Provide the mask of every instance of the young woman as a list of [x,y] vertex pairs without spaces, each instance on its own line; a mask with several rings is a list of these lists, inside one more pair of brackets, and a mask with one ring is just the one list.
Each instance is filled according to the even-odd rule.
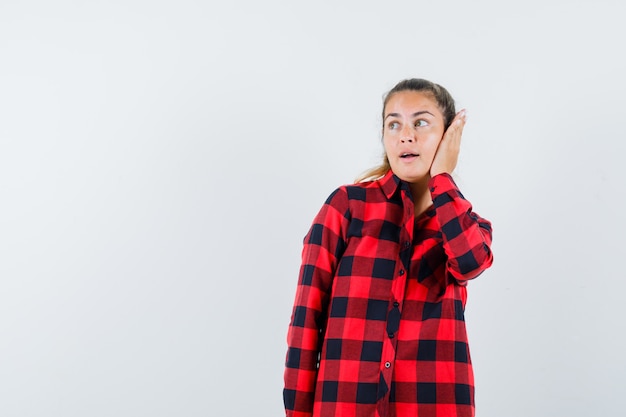
[[473,212],[471,204],[463,196],[450,175],[456,166],[466,114],[464,110],[456,113],[453,99],[443,87],[422,79],[400,81],[386,96],[383,107],[383,142],[385,153],[383,165],[368,172],[358,183],[340,187],[331,194],[316,217],[304,241],[299,279],[289,331],[285,375],[284,400],[287,417],[474,416],[474,382],[464,319],[467,281],[476,277],[492,264],[491,223]]

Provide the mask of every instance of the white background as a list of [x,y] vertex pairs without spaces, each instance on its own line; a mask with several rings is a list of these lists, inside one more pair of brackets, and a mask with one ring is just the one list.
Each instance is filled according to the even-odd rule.
[[626,245],[624,241],[625,117],[624,7],[620,1],[405,1],[401,2],[193,1],[1,1],[0,8],[0,414],[4,417],[59,416],[281,416],[285,338],[296,284],[302,240],[314,216],[330,192],[378,162],[382,149],[379,130],[382,95],[402,78],[421,77],[443,84],[469,113],[457,176],[462,192],[494,226],[494,266],[471,285],[466,315],[476,376],[478,417],[621,415],[626,384],[624,308]]

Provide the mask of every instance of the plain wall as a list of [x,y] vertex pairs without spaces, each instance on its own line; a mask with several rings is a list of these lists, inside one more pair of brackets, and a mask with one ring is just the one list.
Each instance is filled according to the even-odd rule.
[[281,416],[285,340],[297,279],[302,239],[327,195],[379,161],[382,95],[402,78],[423,77],[446,86],[469,115],[456,177],[463,193],[494,226],[494,266],[470,285],[466,316],[476,377],[478,417],[620,415],[626,379],[624,301],[626,138],[624,132],[625,63],[623,53],[625,5],[617,1],[537,1],[341,2],[245,1],[233,2],[110,0],[105,2],[4,0],[0,4],[0,414],[4,417],[59,416]]

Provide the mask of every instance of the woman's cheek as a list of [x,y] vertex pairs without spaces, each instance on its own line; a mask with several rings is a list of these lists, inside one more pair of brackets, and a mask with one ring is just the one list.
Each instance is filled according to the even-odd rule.
[[437,150],[440,140],[438,137],[431,137],[427,143],[427,145],[425,148],[426,159],[430,162],[433,160]]

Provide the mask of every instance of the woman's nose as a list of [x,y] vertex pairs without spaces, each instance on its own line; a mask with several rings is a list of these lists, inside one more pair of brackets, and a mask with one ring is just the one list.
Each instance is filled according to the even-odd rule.
[[411,143],[416,140],[415,139],[414,133],[410,127],[404,127],[402,129],[400,138],[403,143],[406,142]]

